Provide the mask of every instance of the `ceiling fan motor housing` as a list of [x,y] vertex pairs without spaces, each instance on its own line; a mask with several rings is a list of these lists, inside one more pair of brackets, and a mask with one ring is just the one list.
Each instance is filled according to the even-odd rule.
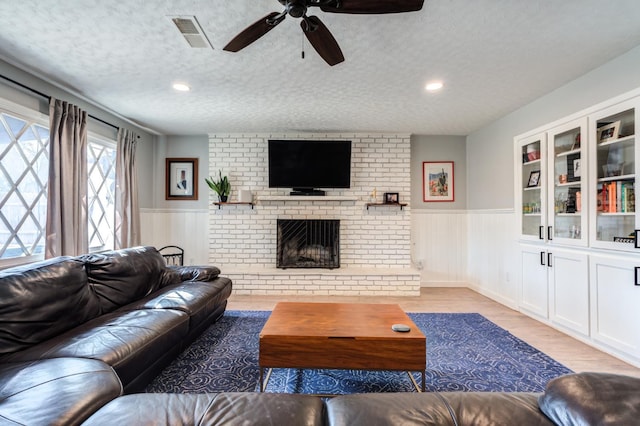
[[[307,9],[307,5],[305,0],[284,0],[287,13],[291,16],[295,18],[300,18],[305,16]],[[281,3],[283,1],[279,0]]]

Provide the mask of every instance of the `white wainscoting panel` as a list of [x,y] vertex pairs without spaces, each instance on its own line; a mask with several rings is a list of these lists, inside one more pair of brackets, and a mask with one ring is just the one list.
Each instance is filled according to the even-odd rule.
[[184,265],[205,265],[209,263],[209,242],[208,238],[209,220],[209,211],[205,209],[192,209],[188,210],[174,209],[141,209],[141,237],[142,245],[148,245],[160,248],[167,245],[176,245],[184,249],[185,253]]
[[467,215],[465,211],[449,210],[434,210],[412,209],[412,250],[413,263],[421,272],[421,287],[467,287]]
[[504,210],[483,210],[467,211],[468,223],[468,237],[467,241],[468,255],[468,286],[482,294],[514,309],[518,308],[518,275],[520,268],[518,255],[519,249],[516,236],[515,214],[512,209]]

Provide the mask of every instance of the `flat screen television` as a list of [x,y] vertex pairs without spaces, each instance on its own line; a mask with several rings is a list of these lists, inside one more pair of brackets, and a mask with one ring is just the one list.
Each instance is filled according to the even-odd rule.
[[306,140],[268,140],[268,162],[269,188],[293,188],[291,195],[324,195],[324,191],[319,188],[350,188],[351,162],[351,141],[335,140],[320,141]]

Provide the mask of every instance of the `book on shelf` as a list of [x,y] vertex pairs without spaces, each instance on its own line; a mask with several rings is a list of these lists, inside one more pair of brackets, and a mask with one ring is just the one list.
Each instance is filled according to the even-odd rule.
[[622,213],[635,212],[635,195],[633,182],[626,182],[619,181],[615,182],[603,183],[601,189],[598,190],[597,199],[598,204],[597,209],[599,212],[610,213]]

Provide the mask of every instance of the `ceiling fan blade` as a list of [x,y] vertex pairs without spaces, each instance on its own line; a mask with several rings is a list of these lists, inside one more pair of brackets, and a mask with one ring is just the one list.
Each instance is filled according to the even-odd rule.
[[[222,50],[233,52],[237,52],[254,42],[281,23],[287,16],[277,12],[273,12],[268,15],[255,22],[240,33],[227,44]],[[281,17],[278,19],[274,19],[279,16]]]
[[376,14],[399,13],[417,11],[422,9],[424,0],[339,0],[340,1],[330,2],[329,4],[320,6],[321,10],[325,12],[356,14]]
[[331,66],[333,66],[344,61],[344,57],[340,48],[337,42],[326,26],[322,23],[318,17],[314,16],[310,16],[303,19],[300,24],[308,40],[320,56]]

